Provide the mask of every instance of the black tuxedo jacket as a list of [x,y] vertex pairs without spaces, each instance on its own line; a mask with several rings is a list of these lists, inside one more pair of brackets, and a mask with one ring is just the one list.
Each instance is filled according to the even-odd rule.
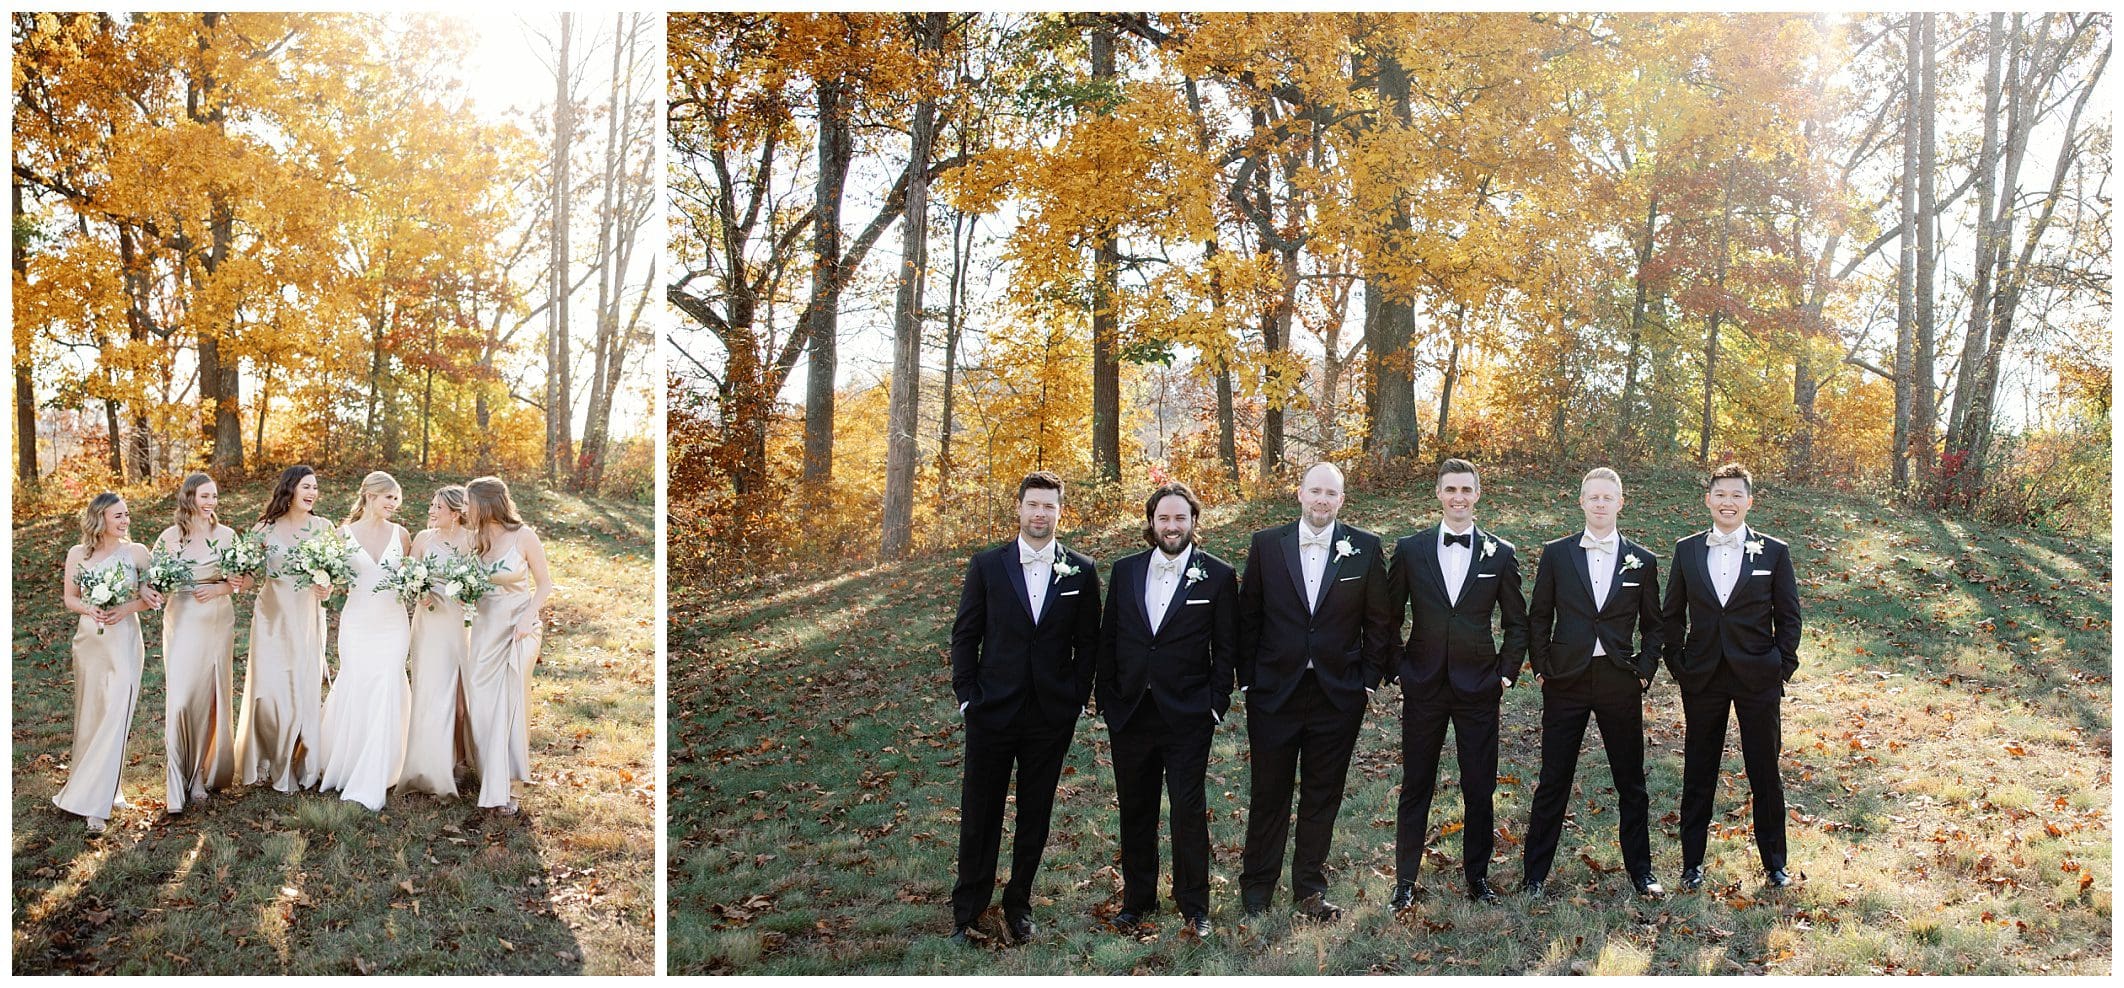
[[[1238,680],[1250,709],[1274,714],[1293,693],[1310,659],[1322,690],[1339,710],[1362,710],[1367,689],[1376,688],[1385,672],[1395,641],[1395,616],[1389,600],[1381,542],[1378,535],[1338,522],[1330,535],[1329,559],[1324,570],[1315,607],[1310,610],[1304,598],[1305,581],[1298,543],[1298,521],[1254,533],[1240,586]],[[1337,546],[1346,539],[1354,552],[1338,557]]]
[[1238,639],[1237,573],[1229,564],[1196,546],[1186,567],[1203,572],[1204,579],[1189,583],[1184,574],[1155,634],[1151,631],[1143,591],[1154,549],[1120,559],[1111,569],[1098,655],[1097,704],[1111,730],[1124,727],[1149,690],[1172,724],[1220,721],[1229,709]]
[[1033,621],[1016,539],[971,557],[952,633],[953,690],[958,701],[966,704],[966,722],[1001,731],[1022,715],[1049,726],[1068,726],[1081,712],[1092,690],[1100,621],[1100,584],[1093,559],[1064,547],[1066,558],[1078,571],[1070,576],[1056,574],[1047,592],[1039,623]]
[[1723,660],[1742,684],[1765,691],[1790,678],[1798,666],[1798,648],[1802,633],[1801,611],[1794,570],[1787,544],[1751,529],[1745,529],[1748,540],[1760,540],[1763,550],[1751,558],[1744,554],[1738,578],[1727,602],[1721,606],[1708,569],[1708,530],[1678,540],[1663,606],[1665,662],[1673,677],[1686,693],[1705,689]]
[[[1527,649],[1528,632],[1526,604],[1513,545],[1478,527],[1472,530],[1472,556],[1458,602],[1449,602],[1438,554],[1438,525],[1398,540],[1389,579],[1397,640],[1403,615],[1413,613],[1412,629],[1400,653],[1397,674],[1406,696],[1428,694],[1444,684],[1467,699],[1496,698],[1502,691],[1500,680],[1515,680]],[[1498,613],[1502,632],[1502,646],[1492,634],[1492,612]],[[1485,557],[1486,541],[1495,544],[1495,551]]]
[[[1606,601],[1596,609],[1592,599],[1592,573],[1578,532],[1544,544],[1529,608],[1531,627],[1529,648],[1532,671],[1548,679],[1568,681],[1585,672],[1597,658],[1592,653],[1597,639],[1605,653],[1597,661],[1609,662],[1645,681],[1654,678],[1661,657],[1662,621],[1656,557],[1632,540],[1619,536],[1608,579],[1609,592]],[[1634,568],[1627,565],[1632,557],[1640,562]],[[1634,650],[1633,639],[1642,641]]]

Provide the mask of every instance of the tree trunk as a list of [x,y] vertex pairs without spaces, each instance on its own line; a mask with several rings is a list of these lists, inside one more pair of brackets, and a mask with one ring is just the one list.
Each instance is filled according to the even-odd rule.
[[1719,334],[1725,305],[1725,280],[1729,253],[1728,240],[1732,208],[1732,186],[1736,162],[1728,162],[1728,171],[1722,186],[1722,201],[1714,260],[1714,306],[1709,316],[1704,355],[1703,399],[1697,462],[1708,466],[1715,423],[1714,406]]
[[821,487],[831,479],[837,357],[837,307],[843,279],[840,213],[848,170],[853,156],[853,138],[848,117],[848,84],[838,78],[817,79],[819,176],[815,188],[813,278],[808,312],[812,321],[807,333],[809,364],[806,393],[802,482],[806,487]]
[[1633,274],[1633,297],[1625,369],[1626,376],[1621,399],[1621,411],[1616,439],[1617,449],[1636,451],[1640,446],[1636,432],[1637,396],[1645,326],[1648,320],[1648,269],[1654,250],[1660,197],[1655,189],[1649,197],[1641,240],[1635,245],[1636,265]]
[[[961,238],[969,238],[969,216],[954,209],[952,213],[951,249],[952,253],[945,316],[944,353],[937,467],[937,499],[940,504],[947,503],[953,492],[952,483],[955,464],[952,455],[952,439],[955,426],[955,407],[956,367],[962,327],[963,293],[966,282],[966,265],[971,252],[969,243]],[[962,128],[961,155],[966,151]]]
[[1896,490],[1908,490],[1913,416],[1914,341],[1915,303],[1918,256],[1916,229],[1918,151],[1919,73],[1921,33],[1917,13],[1905,17],[1904,113],[1902,123],[1902,168],[1899,180],[1899,255],[1896,306],[1896,338],[1894,370],[1893,438],[1891,445],[1891,481]]
[[[880,548],[881,561],[904,560],[913,543],[912,516],[918,453],[916,434],[919,427],[923,286],[925,276],[929,196],[928,170],[935,138],[937,102],[933,95],[925,95],[916,105],[912,124],[906,200],[902,220],[902,257],[895,301],[893,363],[888,413],[887,452]],[[940,51],[949,15],[933,11],[922,16],[916,39],[917,58]]]
[[[1410,459],[1418,453],[1419,440],[1415,414],[1412,343],[1415,335],[1414,303],[1410,286],[1395,284],[1375,271],[1366,278],[1367,316],[1367,356],[1374,415],[1369,436],[1371,453],[1382,459]],[[1392,53],[1378,56],[1378,88],[1381,101],[1394,127],[1406,128],[1411,122],[1411,85],[1407,70]],[[1384,238],[1390,242],[1406,243],[1411,235],[1412,223],[1407,195],[1396,193],[1385,223]]]
[[[1114,229],[1110,224],[1097,231],[1094,240],[1092,303],[1092,464],[1096,475],[1107,482],[1120,480],[1120,413],[1118,343],[1119,328],[1118,309],[1119,242]],[[1116,75],[1115,40],[1113,29],[1102,22],[1092,30],[1090,40],[1091,73],[1095,84],[1110,84]]]
[[544,473],[547,484],[558,486],[572,459],[569,364],[570,352],[568,317],[570,232],[569,227],[572,179],[571,154],[575,127],[569,79],[573,16],[565,11],[560,16],[560,41],[555,73],[554,142],[551,155],[554,194],[550,217],[551,224],[548,326],[545,399],[546,438]]
[[1918,489],[1930,491],[1936,471],[1935,422],[1935,383],[1936,335],[1934,321],[1937,216],[1935,128],[1935,14],[1927,13],[1920,15],[1919,49],[1919,86],[1916,105],[1917,148],[1916,259],[1910,438]]
[[[17,483],[23,487],[33,489],[39,484],[39,473],[32,352],[30,346],[20,346],[13,353],[15,380],[15,407],[17,454]],[[18,177],[12,184],[11,216],[13,220],[12,259],[13,273],[18,285],[26,278],[29,244],[22,235],[24,231],[21,182]]]
[[1981,123],[1983,130],[1976,169],[1978,197],[1976,224],[1976,260],[1972,272],[1969,318],[1948,423],[1950,457],[1943,465],[1940,483],[1943,490],[1969,490],[1957,474],[1967,466],[1968,446],[1962,434],[1970,398],[1975,389],[1990,312],[1992,268],[1999,249],[1993,222],[1999,152],[1999,115],[2004,93],[2000,62],[2008,50],[2004,13],[1991,13],[1987,31],[1987,66],[1984,84],[1985,107]]
[[[1450,345],[1448,359],[1443,378],[1440,395],[1437,425],[1434,437],[1439,444],[1440,454],[1451,449],[1450,415],[1453,392],[1459,376],[1458,358],[1462,347],[1457,329]],[[1465,307],[1461,305],[1460,310],[1464,317]]]

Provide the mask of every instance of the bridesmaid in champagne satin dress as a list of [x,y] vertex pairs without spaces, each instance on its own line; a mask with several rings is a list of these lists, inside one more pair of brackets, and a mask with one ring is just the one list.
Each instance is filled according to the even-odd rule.
[[187,475],[177,498],[176,523],[159,535],[158,544],[192,563],[192,585],[171,592],[164,608],[162,641],[165,677],[166,811],[180,815],[189,803],[205,801],[211,791],[226,789],[233,781],[235,768],[232,719],[235,613],[234,594],[250,585],[248,577],[226,577],[221,570],[218,548],[236,539],[236,532],[217,521],[218,485],[205,473]]
[[[126,503],[116,493],[98,494],[80,516],[81,542],[68,551],[63,572],[63,601],[67,609],[80,615],[73,641],[75,685],[74,731],[67,780],[52,802],[62,810],[84,817],[89,834],[102,834],[114,807],[124,806],[120,786],[127,736],[137,697],[146,652],[138,612],[161,605],[161,596],[137,582],[150,561],[147,548],[129,540],[130,518]],[[117,568],[135,588],[135,597],[123,603],[100,607],[82,598],[76,574]]]
[[553,591],[542,544],[533,530],[522,522],[502,480],[486,476],[467,483],[468,523],[475,534],[475,546],[483,562],[498,568],[492,578],[496,588],[478,601],[471,633],[470,649],[472,672],[467,703],[480,779],[478,805],[508,817],[520,811],[511,791],[512,781],[529,778],[528,717],[530,678],[541,640],[541,609]]
[[319,585],[297,589],[293,573],[284,571],[289,550],[305,538],[327,531],[330,524],[312,513],[319,494],[317,476],[311,468],[299,464],[283,471],[257,528],[266,535],[268,578],[261,582],[256,599],[236,743],[239,778],[243,784],[265,783],[284,793],[314,786],[320,778],[322,696],[325,670],[325,600],[332,588]]
[[[415,605],[412,618],[412,642],[410,658],[412,709],[405,761],[400,780],[401,788],[443,796],[456,795],[456,768],[473,763],[472,741],[466,716],[466,683],[469,678],[469,633],[461,602],[432,592]],[[452,485],[441,488],[430,502],[427,528],[414,537],[412,558],[425,558],[432,570],[453,555],[473,555],[471,534],[463,525],[467,505],[464,486]]]

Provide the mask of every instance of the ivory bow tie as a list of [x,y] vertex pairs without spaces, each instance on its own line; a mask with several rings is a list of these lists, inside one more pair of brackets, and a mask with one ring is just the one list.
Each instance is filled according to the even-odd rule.
[[1728,546],[1738,546],[1742,544],[1745,533],[1745,529],[1737,529],[1730,533],[1722,533],[1714,529],[1710,533],[1708,539],[1708,545],[1713,547]]
[[1589,535],[1582,535],[1580,546],[1585,549],[1597,549],[1603,552],[1614,553],[1617,542],[1616,536],[1612,535],[1605,538],[1597,539]]
[[1181,563],[1185,557],[1167,559],[1161,558],[1153,561],[1153,569],[1160,577],[1170,576],[1178,572]]
[[1039,562],[1047,562],[1052,560],[1048,551],[1030,552],[1021,549],[1020,560],[1021,565],[1029,565]]
[[1318,547],[1325,548],[1329,545],[1330,537],[1332,530],[1315,536],[1301,533],[1300,542],[1300,547]]

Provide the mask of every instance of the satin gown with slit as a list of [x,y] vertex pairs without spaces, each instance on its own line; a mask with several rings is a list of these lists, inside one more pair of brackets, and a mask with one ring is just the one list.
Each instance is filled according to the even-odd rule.
[[468,687],[468,709],[480,782],[478,807],[502,807],[510,802],[511,781],[529,778],[528,711],[531,673],[542,639],[536,634],[517,640],[514,630],[529,613],[536,588],[520,551],[513,545],[496,562],[505,567],[491,577],[495,588],[478,601],[470,637],[471,675]]
[[201,602],[192,595],[195,588],[224,582],[217,552],[208,551],[205,561],[191,555],[193,585],[172,591],[164,608],[162,645],[165,670],[166,804],[169,813],[180,813],[194,797],[229,787],[234,777],[235,762],[231,719],[235,606],[232,594]]
[[[399,784],[402,789],[446,796],[456,795],[455,768],[473,763],[472,740],[465,714],[470,634],[461,602],[431,594],[415,605],[412,620],[412,638],[409,662],[412,694],[411,716],[404,765]],[[448,550],[429,552],[426,558],[432,570],[452,556]]]
[[[109,626],[99,626],[91,616],[80,615],[72,644],[75,679],[74,733],[67,780],[52,802],[61,809],[86,818],[109,818],[114,806],[124,805],[119,794],[127,737],[139,690],[145,655],[141,623],[136,612]],[[89,571],[108,567],[121,567],[137,588],[138,573],[131,562],[116,557]]]
[[402,557],[400,535],[395,531],[378,559],[361,547],[351,532],[342,531],[358,547],[353,559],[354,576],[341,617],[337,639],[338,668],[323,710],[323,766],[320,790],[341,792],[344,800],[356,802],[375,812],[382,809],[388,789],[397,783],[405,758],[411,696],[406,673],[411,633],[407,609],[394,592],[375,589]]
[[325,608],[309,588],[296,589],[293,572],[282,572],[291,544],[276,543],[267,535],[267,576],[259,581],[237,732],[236,753],[240,780],[245,785],[264,783],[284,793],[314,786],[319,780],[322,702],[325,667]]

